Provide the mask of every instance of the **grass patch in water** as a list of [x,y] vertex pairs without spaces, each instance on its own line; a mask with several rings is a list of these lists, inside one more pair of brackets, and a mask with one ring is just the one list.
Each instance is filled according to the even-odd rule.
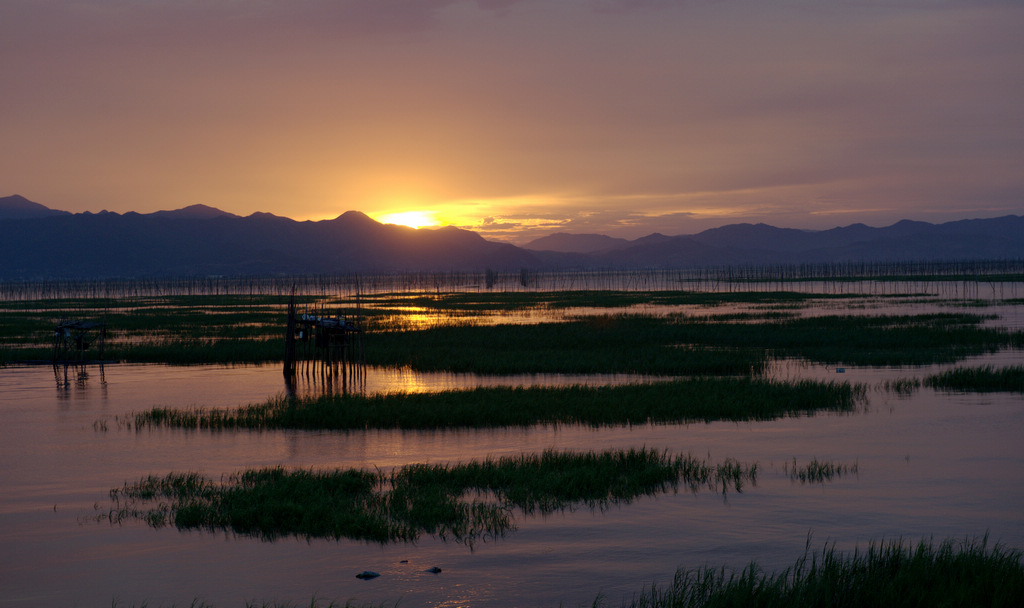
[[813,458],[805,465],[799,465],[795,456],[791,463],[787,463],[784,467],[784,471],[791,480],[798,481],[802,483],[814,483],[821,484],[847,474],[857,474],[859,469],[858,464],[849,465],[827,461],[823,461]]
[[413,331],[376,333],[363,340],[366,363],[383,366],[405,366],[424,371],[445,371],[493,374],[542,373],[633,373],[659,375],[744,375],[765,368],[766,354],[763,348],[748,348],[746,344],[723,345],[717,342],[704,343],[696,338],[694,329],[702,323],[687,326],[658,317],[623,315],[605,315],[564,322],[523,325],[469,326],[447,326]]
[[646,448],[594,453],[545,452],[458,464],[402,466],[389,473],[351,469],[338,471],[286,470],[281,467],[243,471],[217,483],[196,473],[151,476],[110,491],[114,505],[107,516],[113,523],[135,518],[155,527],[173,525],[180,529],[229,530],[239,534],[267,539],[289,536],[312,538],[346,538],[380,542],[413,541],[425,534],[467,543],[500,537],[515,530],[514,511],[543,514],[585,506],[596,510],[685,487],[690,490],[741,491],[744,484],[756,482],[757,465],[743,465],[730,459],[716,465],[692,456],[676,456]]
[[419,429],[526,426],[540,424],[583,424],[597,426],[725,420],[765,420],[824,411],[851,412],[863,401],[867,390],[861,385],[810,381],[788,382],[743,378],[700,378],[633,385],[588,387],[479,388],[471,390],[434,393],[406,393],[375,395],[331,395],[303,398],[278,397],[267,402],[228,409],[176,408],[154,408],[134,414],[130,421],[137,429],[160,426],[197,429],[282,429],[355,430],[371,428]]
[[877,365],[892,366],[952,362],[968,356],[996,352],[1003,348],[1024,346],[1024,332],[979,327],[985,317],[971,314],[926,314],[922,315],[865,317],[851,316],[836,316],[798,319],[780,322],[773,327],[769,324],[757,325],[769,334],[766,346],[780,352],[824,363],[844,363],[852,365]]
[[989,365],[977,367],[958,367],[948,371],[926,377],[923,383],[934,388],[952,390],[982,392],[1019,392],[1024,393],[1024,366],[1013,366],[998,368]]
[[881,383],[881,388],[886,391],[903,397],[911,395],[922,386],[921,380],[917,378],[900,378],[896,379],[888,379]]
[[[869,545],[867,550],[845,554],[830,546],[819,552],[807,551],[793,566],[779,573],[767,575],[754,562],[739,572],[720,568],[705,567],[677,571],[672,584],[663,588],[654,587],[621,606],[633,608],[805,607],[860,608],[867,606],[906,607],[928,606],[933,607],[983,606],[997,608],[1019,606],[1024,593],[1024,569],[1021,552],[997,546],[988,548],[987,537],[981,540],[947,541],[938,544],[922,541],[915,545],[899,540]],[[603,605],[599,598],[593,605]]]
[[800,357],[819,362],[853,365],[901,365],[952,362],[969,355],[993,352],[1005,347],[1024,345],[1024,333],[978,327],[984,319],[981,315],[937,314],[906,316],[832,316],[752,322],[731,322],[710,318],[680,315],[658,316],[617,314],[589,316],[563,322],[528,325],[449,326],[402,332],[384,332],[368,335],[363,345],[367,363],[385,366],[407,366],[420,370],[502,374],[523,373],[633,373],[667,375],[731,375],[755,373],[764,369],[769,355]]

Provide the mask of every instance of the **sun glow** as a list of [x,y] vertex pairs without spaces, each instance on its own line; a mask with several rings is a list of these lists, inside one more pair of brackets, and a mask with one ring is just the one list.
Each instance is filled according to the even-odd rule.
[[416,228],[435,226],[441,225],[431,212],[423,211],[404,211],[406,212],[388,213],[380,215],[373,218],[382,223],[401,225]]

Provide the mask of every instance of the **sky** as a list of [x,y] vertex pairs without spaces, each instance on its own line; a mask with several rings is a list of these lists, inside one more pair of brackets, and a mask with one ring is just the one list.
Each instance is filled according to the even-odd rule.
[[656,232],[675,236],[742,221],[816,230],[858,223],[884,227],[904,218],[933,222],[1024,213],[1024,3],[1017,0],[105,0],[3,0],[0,4],[0,196],[19,194],[49,207],[71,211],[149,212],[203,203],[242,216],[264,211],[300,220],[329,219],[354,209],[393,223],[459,226],[496,240],[520,243],[555,232],[596,233],[632,239]]

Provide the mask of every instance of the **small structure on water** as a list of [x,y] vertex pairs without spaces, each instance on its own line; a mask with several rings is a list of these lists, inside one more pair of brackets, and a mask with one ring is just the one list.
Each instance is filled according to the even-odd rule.
[[101,322],[74,320],[62,320],[57,326],[54,332],[54,342],[52,354],[52,360],[54,364],[60,363],[81,362],[85,360],[85,352],[94,343],[98,343],[98,359],[103,360],[106,332],[106,324]]
[[[289,302],[286,332],[286,348],[283,372],[287,380],[296,377],[298,362],[305,362],[307,374],[311,366],[325,374],[330,373],[338,367],[361,361],[361,342],[356,339],[363,331],[359,322],[348,320],[342,316],[330,316],[323,314],[297,314],[294,295]],[[296,352],[301,347],[302,353]]]

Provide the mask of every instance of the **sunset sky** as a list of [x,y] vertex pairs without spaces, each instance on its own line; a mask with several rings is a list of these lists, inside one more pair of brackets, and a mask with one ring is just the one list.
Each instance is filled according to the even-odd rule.
[[1024,2],[990,0],[2,0],[0,12],[0,196],[18,194],[53,208],[71,211],[155,211],[202,203],[243,216],[262,210],[300,220],[332,218],[352,209],[386,221],[390,214],[417,212],[394,221],[462,226],[492,238],[520,242],[558,231],[636,238],[653,232],[687,234],[734,222],[763,222],[786,227],[822,229],[859,222],[880,227],[905,218],[934,222],[1024,213]]

